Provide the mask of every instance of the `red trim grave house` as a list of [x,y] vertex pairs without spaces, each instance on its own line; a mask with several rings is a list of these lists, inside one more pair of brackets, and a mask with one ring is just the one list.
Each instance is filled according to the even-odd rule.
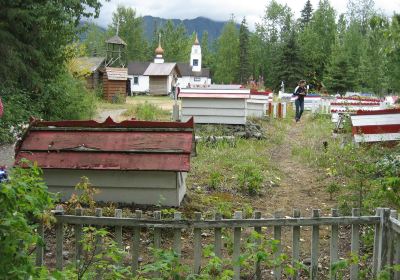
[[88,177],[90,181],[101,192],[94,198],[99,201],[106,201],[141,204],[160,204],[170,206],[179,206],[186,192],[185,178],[190,169],[190,157],[195,152],[193,118],[184,123],[174,122],[154,122],[130,120],[117,123],[110,118],[101,124],[95,121],[58,121],[54,122],[33,120],[22,139],[16,146],[16,165],[20,165],[23,158],[36,163],[44,170],[44,177],[50,191],[60,193],[63,199],[68,199],[82,176]]
[[385,110],[366,111],[358,110],[355,114],[351,115],[352,129],[352,133],[354,137],[354,141],[358,143],[367,143],[386,142],[396,144],[400,141],[400,109],[383,109]]

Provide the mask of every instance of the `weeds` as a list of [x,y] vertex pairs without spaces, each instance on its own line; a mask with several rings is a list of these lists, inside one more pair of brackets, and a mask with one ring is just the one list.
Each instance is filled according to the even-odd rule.
[[136,105],[131,107],[126,111],[122,115],[129,118],[135,118],[139,120],[145,120],[149,121],[160,120],[170,120],[171,118],[171,113],[168,111],[162,109],[156,105],[150,103],[146,101],[145,103],[139,104]]

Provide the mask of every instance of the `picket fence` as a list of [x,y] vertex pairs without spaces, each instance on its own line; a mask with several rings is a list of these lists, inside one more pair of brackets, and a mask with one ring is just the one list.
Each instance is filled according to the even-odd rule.
[[[360,225],[372,225],[374,229],[374,243],[372,264],[373,268],[373,274],[376,275],[388,265],[400,264],[400,222],[396,211],[388,208],[377,208],[375,215],[361,217],[359,209],[352,209],[352,216],[339,216],[337,209],[332,209],[331,216],[320,216],[321,211],[317,209],[312,210],[312,217],[301,217],[299,210],[294,209],[292,217],[281,218],[277,213],[273,218],[261,218],[261,212],[255,212],[252,219],[242,219],[242,212],[238,211],[234,213],[233,219],[222,219],[221,214],[216,214],[212,220],[202,219],[202,214],[196,211],[194,220],[183,220],[180,212],[175,212],[173,220],[161,219],[161,211],[155,211],[152,219],[142,217],[142,211],[136,209],[135,218],[123,218],[121,209],[115,209],[115,217],[108,217],[102,216],[102,208],[97,208],[95,216],[83,216],[83,209],[76,209],[75,215],[65,215],[63,210],[54,210],[56,221],[55,227],[56,237],[56,269],[63,269],[63,255],[64,229],[66,225],[73,225],[75,241],[81,240],[83,234],[82,227],[88,225],[102,227],[115,227],[115,240],[121,247],[123,243],[122,234],[122,227],[130,228],[132,233],[131,242],[131,259],[133,272],[138,269],[139,261],[139,251],[141,228],[151,228],[154,232],[153,247],[161,248],[162,229],[169,229],[173,231],[173,248],[177,254],[181,255],[182,245],[182,229],[193,230],[193,272],[200,272],[202,252],[202,229],[214,230],[214,248],[216,256],[222,256],[222,228],[228,228],[233,229],[233,252],[232,257],[233,263],[234,279],[240,279],[240,267],[238,263],[241,252],[241,239],[243,235],[242,229],[250,228],[259,233],[263,232],[267,226],[273,229],[273,238],[281,242],[283,226],[291,228],[292,245],[291,260],[294,264],[300,260],[300,227],[311,227],[311,254],[310,279],[318,279],[318,265],[320,230],[320,226],[330,226],[330,263],[333,264],[339,260],[339,226],[351,225],[351,253],[358,256],[360,249]],[[38,244],[36,250],[36,263],[39,267],[44,264],[44,244]],[[350,266],[350,280],[358,279],[359,273],[359,267],[356,263]],[[79,260],[82,253],[82,242],[75,242],[75,258]],[[282,267],[275,267],[273,273],[275,279],[282,279]],[[260,265],[257,264],[255,268],[256,279],[262,279]],[[42,224],[38,231],[44,240],[44,230]],[[400,279],[400,274],[395,272],[392,279]],[[282,246],[279,242],[277,255],[281,254]],[[298,275],[292,279],[299,279]],[[336,279],[335,275],[330,279]]]

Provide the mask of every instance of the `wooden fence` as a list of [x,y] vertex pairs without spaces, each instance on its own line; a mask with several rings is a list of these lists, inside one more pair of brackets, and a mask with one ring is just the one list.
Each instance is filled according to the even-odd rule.
[[[282,227],[291,227],[291,255],[293,264],[300,260],[300,227],[311,227],[311,254],[310,279],[318,279],[318,265],[320,230],[320,226],[330,226],[330,261],[331,265],[339,260],[338,242],[339,238],[339,226],[351,225],[351,253],[359,256],[360,246],[360,225],[372,225],[374,229],[374,244],[372,262],[374,276],[388,265],[400,264],[400,223],[396,211],[388,208],[377,208],[375,216],[360,216],[359,209],[352,209],[352,216],[339,216],[337,210],[333,208],[330,216],[320,216],[320,210],[315,208],[312,212],[312,217],[300,217],[300,211],[295,209],[292,217],[281,218],[277,215],[273,218],[261,218],[261,212],[255,212],[252,219],[242,219],[242,212],[238,211],[234,213],[233,219],[222,219],[221,214],[216,214],[213,220],[202,219],[201,213],[196,212],[194,220],[183,220],[180,212],[175,212],[172,220],[161,219],[161,211],[155,211],[152,219],[142,219],[142,211],[136,209],[135,218],[122,218],[122,209],[116,209],[114,217],[102,217],[102,209],[98,208],[94,216],[83,216],[83,209],[76,209],[75,215],[64,215],[63,210],[55,210],[56,223],[55,227],[56,237],[56,269],[63,269],[63,257],[64,225],[72,225],[74,229],[75,240],[82,240],[82,227],[85,225],[115,227],[115,241],[122,247],[122,227],[130,228],[132,233],[131,242],[131,257],[133,272],[138,269],[140,238],[141,228],[152,228],[154,232],[153,246],[159,249],[161,245],[161,230],[166,229],[173,231],[173,248],[180,256],[182,248],[181,238],[183,229],[193,230],[193,272],[200,272],[202,253],[202,230],[214,230],[214,248],[216,256],[222,256],[222,228],[228,228],[233,229],[233,252],[232,256],[234,275],[234,279],[240,279],[240,267],[238,263],[241,252],[241,239],[243,235],[242,229],[250,228],[259,233],[263,232],[266,227],[273,229],[273,238],[281,242],[282,237]],[[36,251],[36,262],[38,266],[43,265],[44,250],[42,246],[38,245]],[[358,279],[359,273],[359,264],[352,264],[350,268],[350,279]],[[79,242],[75,242],[75,258],[79,260],[83,245]],[[275,279],[282,279],[282,267],[275,267],[273,273]],[[256,264],[255,271],[256,279],[261,279],[261,271],[260,266]],[[400,279],[400,273],[395,272],[392,279]],[[282,252],[282,246],[279,242],[277,255]],[[44,238],[43,225],[38,232]],[[292,279],[299,279],[297,275]],[[330,279],[336,279],[335,275]]]

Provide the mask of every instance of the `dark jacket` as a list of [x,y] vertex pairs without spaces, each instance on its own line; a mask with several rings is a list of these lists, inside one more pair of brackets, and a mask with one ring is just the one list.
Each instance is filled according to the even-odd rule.
[[304,87],[297,86],[294,91],[293,95],[297,97],[298,97],[299,100],[303,101],[304,99],[305,95],[300,94],[302,93],[306,93],[306,88]]

